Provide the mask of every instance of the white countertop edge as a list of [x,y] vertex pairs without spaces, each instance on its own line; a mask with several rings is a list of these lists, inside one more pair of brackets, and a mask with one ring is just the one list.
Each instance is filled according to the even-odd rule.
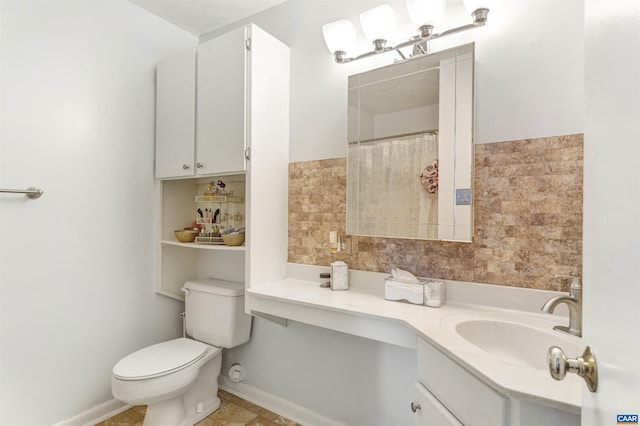
[[[560,293],[556,292],[447,281],[447,302],[441,309],[384,300],[383,293],[385,274],[362,271],[350,271],[350,291],[334,291],[319,287],[318,274],[329,269],[316,266],[289,264],[287,270],[299,278],[287,278],[281,281],[265,283],[247,290],[249,299],[255,297],[373,319],[394,322],[406,326],[498,392],[510,397],[526,400],[578,414],[581,408],[581,378],[568,375],[563,382],[554,381],[547,372],[500,364],[491,356],[478,349],[474,350],[462,338],[442,329],[439,324],[445,317],[455,314],[468,314],[484,316],[499,316],[525,324],[535,323],[551,329],[553,325],[562,324],[566,321],[558,316],[538,313],[539,300],[545,301]],[[480,301],[490,298],[491,306],[472,303],[474,293],[488,293],[480,296]],[[516,305],[525,308],[521,310],[504,308],[513,300],[517,301]],[[269,314],[286,317],[286,312],[263,312]],[[369,335],[362,336],[393,344],[385,338],[378,339]],[[479,292],[473,286],[483,286]],[[300,279],[310,277],[314,280]]]

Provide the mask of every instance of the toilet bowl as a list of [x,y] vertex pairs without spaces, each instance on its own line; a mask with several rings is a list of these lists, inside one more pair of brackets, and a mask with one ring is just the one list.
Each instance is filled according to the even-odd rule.
[[144,425],[168,425],[185,426],[194,424],[203,419],[219,407],[220,401],[217,396],[218,388],[218,378],[221,367],[221,349],[186,338],[179,338],[144,348],[126,357],[116,364],[113,370],[112,381],[112,392],[115,398],[132,405],[147,405]]
[[178,338],[143,348],[125,357],[114,366],[112,373],[112,393],[115,398],[132,405],[148,405],[143,426],[191,426],[205,418],[221,405],[217,396],[222,357],[222,347],[229,348],[242,344],[249,340],[251,325],[251,316],[244,314],[244,284],[214,280],[200,280],[186,283],[183,289],[186,295],[185,300],[186,325],[187,333],[195,338]]

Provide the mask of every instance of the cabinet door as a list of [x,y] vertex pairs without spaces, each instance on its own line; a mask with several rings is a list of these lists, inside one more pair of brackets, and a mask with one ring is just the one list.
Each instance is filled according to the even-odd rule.
[[504,426],[508,425],[509,402],[507,398],[496,392],[468,371],[423,339],[417,338],[417,369],[419,381],[452,413],[463,423],[468,426]]
[[286,272],[288,233],[287,234],[289,134],[289,48],[285,45],[255,25],[250,25],[251,45],[250,68],[249,66],[251,101],[249,110],[250,118],[250,158],[247,165],[247,220],[246,225],[248,230],[246,248],[247,268],[245,279],[249,286],[285,278]]
[[462,424],[425,388],[416,382],[415,389],[414,402],[412,408],[415,408],[415,417],[414,426],[462,426]]
[[245,171],[245,139],[246,127],[245,123],[246,87],[245,77],[247,55],[246,44],[246,29],[242,27],[202,44],[198,48],[197,73],[198,77],[197,98],[196,167],[196,174],[226,173]]
[[194,174],[195,113],[195,65],[195,48],[158,63],[156,71],[156,178],[163,178],[189,176]]

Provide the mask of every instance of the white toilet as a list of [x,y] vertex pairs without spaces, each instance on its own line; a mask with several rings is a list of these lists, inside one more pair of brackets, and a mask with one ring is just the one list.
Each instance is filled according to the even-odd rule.
[[194,339],[180,338],[146,347],[125,357],[114,366],[112,376],[112,393],[115,398],[132,405],[148,405],[143,425],[148,426],[160,425],[190,426],[205,418],[219,407],[218,388],[218,378],[221,368],[222,348],[232,348],[249,341],[251,328],[251,316],[244,313],[244,285],[240,283],[208,279],[187,282],[182,289],[185,293],[185,321],[187,334]]

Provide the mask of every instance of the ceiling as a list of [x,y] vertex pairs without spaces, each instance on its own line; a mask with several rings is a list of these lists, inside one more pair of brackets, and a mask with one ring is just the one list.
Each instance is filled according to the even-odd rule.
[[170,22],[197,36],[226,26],[281,3],[286,0],[127,0],[143,8],[165,20]]

